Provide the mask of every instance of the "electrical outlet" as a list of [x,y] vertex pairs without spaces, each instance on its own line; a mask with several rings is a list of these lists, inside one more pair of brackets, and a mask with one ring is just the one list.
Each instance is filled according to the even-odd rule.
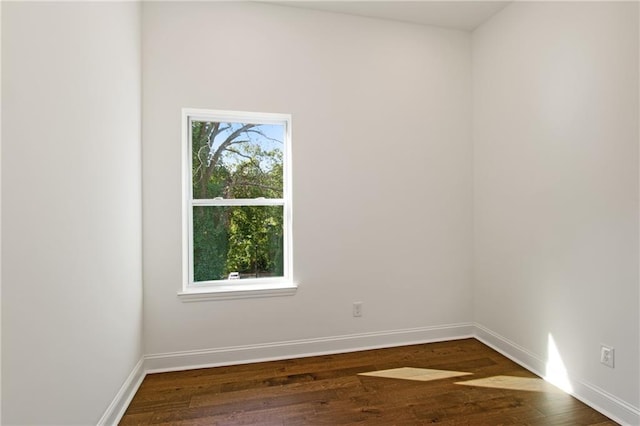
[[361,317],[362,315],[362,306],[363,302],[354,302],[353,305],[353,317]]
[[600,360],[601,363],[611,368],[614,368],[614,348],[603,345],[601,345]]

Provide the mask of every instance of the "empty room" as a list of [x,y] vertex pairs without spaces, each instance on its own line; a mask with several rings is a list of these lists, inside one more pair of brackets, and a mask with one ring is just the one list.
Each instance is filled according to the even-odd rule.
[[1,1],[1,16],[1,425],[221,424],[623,424],[640,425],[640,4],[636,1],[418,1],[328,2],[172,1],[38,2]]

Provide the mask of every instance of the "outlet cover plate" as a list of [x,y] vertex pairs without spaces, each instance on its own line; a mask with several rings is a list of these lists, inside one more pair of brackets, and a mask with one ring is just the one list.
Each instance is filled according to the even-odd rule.
[[600,362],[605,365],[611,368],[614,368],[614,348],[605,345],[601,345],[600,358]]
[[361,317],[362,315],[362,302],[354,302],[353,305],[353,317]]

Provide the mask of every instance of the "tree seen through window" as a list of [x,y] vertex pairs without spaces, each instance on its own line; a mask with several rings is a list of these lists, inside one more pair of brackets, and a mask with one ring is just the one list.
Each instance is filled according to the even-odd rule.
[[192,120],[191,125],[191,134],[193,253],[193,281],[198,282],[234,278],[254,278],[284,276],[283,232],[283,165],[284,141],[286,129],[284,124],[259,124]]

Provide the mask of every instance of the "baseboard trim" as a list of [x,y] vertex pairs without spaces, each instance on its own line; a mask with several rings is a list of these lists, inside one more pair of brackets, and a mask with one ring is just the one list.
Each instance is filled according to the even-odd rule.
[[478,340],[530,371],[539,376],[544,376],[545,364],[542,359],[525,348],[498,334],[480,324],[475,323],[475,336]]
[[145,355],[145,369],[147,373],[152,373],[193,369],[295,358],[360,351],[364,350],[459,339],[473,337],[474,327],[472,323],[459,323],[446,325],[345,335],[269,343],[263,344],[216,348],[212,349]]
[[[114,425],[119,422],[136,392],[147,374],[259,362],[333,354],[425,343],[456,340],[467,338],[475,338],[520,365],[538,375],[544,378],[545,364],[543,358],[478,323],[460,323],[446,325],[335,336],[321,338],[286,341],[262,344],[215,348],[210,349],[145,355],[136,365],[99,421],[98,425]],[[640,409],[591,384],[573,377],[569,377],[573,389],[571,395],[622,425],[640,425]]]
[[[574,397],[617,422],[623,425],[640,425],[640,409],[610,394],[594,385],[569,375],[569,380],[573,389],[570,394]],[[521,346],[498,334],[480,324],[475,323],[475,337],[483,343],[520,365],[541,377],[545,376],[545,363],[541,357],[529,351]]]
[[144,358],[141,358],[131,372],[121,387],[111,403],[97,424],[98,426],[117,425],[121,419],[142,382],[146,374],[144,367]]

